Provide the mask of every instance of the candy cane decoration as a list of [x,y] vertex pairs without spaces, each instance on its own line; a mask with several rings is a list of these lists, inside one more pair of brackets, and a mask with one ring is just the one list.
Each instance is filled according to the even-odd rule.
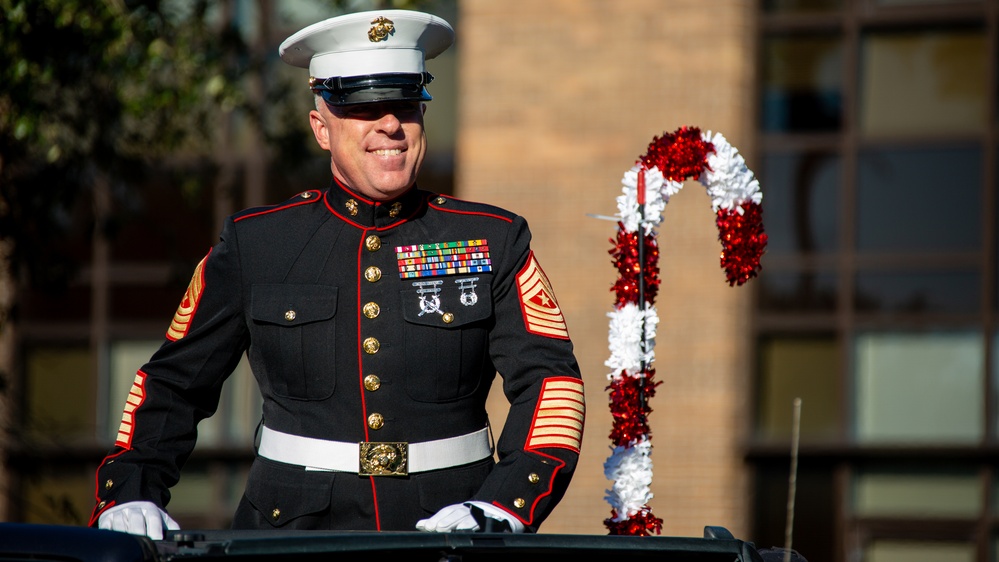
[[606,498],[612,507],[611,517],[603,521],[613,535],[648,535],[661,533],[662,519],[655,517],[648,503],[651,498],[652,469],[648,403],[660,381],[654,381],[654,350],[656,330],[659,320],[654,303],[660,285],[657,236],[663,212],[670,197],[680,191],[686,179],[697,179],[706,188],[711,200],[722,247],[720,261],[730,285],[741,285],[757,275],[768,238],[763,229],[760,186],[741,155],[720,133],[702,133],[697,127],[682,127],[673,132],[654,137],[646,154],[622,177],[623,193],[617,197],[618,231],[610,252],[620,277],[611,289],[616,295],[614,311],[610,313],[609,345],[611,354],[605,365],[614,370],[608,375],[612,418],[612,453],[604,465],[605,476],[614,483]]

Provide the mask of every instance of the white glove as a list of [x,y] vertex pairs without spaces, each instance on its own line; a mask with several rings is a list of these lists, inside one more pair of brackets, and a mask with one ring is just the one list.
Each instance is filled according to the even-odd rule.
[[482,509],[486,516],[496,520],[509,522],[512,532],[520,533],[524,531],[524,524],[504,510],[486,502],[476,501],[471,501],[460,504],[454,504],[443,508],[429,518],[418,521],[416,525],[417,530],[432,532],[471,531],[479,531],[479,526],[469,508],[473,505]]
[[138,535],[144,535],[154,540],[162,540],[164,530],[179,530],[181,526],[164,511],[152,502],[144,501],[134,501],[114,506],[103,512],[98,518],[98,528],[123,532]]

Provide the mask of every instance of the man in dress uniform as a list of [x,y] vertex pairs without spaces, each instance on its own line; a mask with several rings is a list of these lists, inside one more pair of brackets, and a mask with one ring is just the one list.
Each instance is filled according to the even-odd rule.
[[[179,528],[165,510],[184,463],[195,445],[197,422],[215,413],[224,381],[246,352],[264,401],[256,457],[233,521],[233,528],[535,532],[563,496],[577,463],[584,421],[583,386],[569,334],[550,283],[530,245],[531,235],[524,218],[503,209],[423,191],[414,184],[427,147],[423,123],[431,77],[424,64],[453,44],[453,28],[441,18],[405,9],[343,15],[308,26],[284,41],[279,52],[286,63],[309,69],[309,83],[318,103],[308,116],[318,145],[331,154],[332,183],[327,189],[307,190],[278,205],[248,209],[226,219],[219,240],[197,266],[161,348],[137,371],[114,447],[97,470],[96,504],[90,525],[162,539],[164,530]],[[497,371],[511,409],[497,441],[491,433],[484,404]]]

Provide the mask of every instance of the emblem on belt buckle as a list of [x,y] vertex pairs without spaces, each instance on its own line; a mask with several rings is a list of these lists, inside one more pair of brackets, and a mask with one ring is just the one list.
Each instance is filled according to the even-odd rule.
[[360,469],[359,476],[403,476],[408,475],[408,443],[404,442],[359,442]]

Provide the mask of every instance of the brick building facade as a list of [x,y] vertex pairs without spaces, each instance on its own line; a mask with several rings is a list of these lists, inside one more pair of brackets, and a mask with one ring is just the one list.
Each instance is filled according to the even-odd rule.
[[[455,189],[459,197],[492,202],[528,217],[535,237],[535,251],[554,285],[572,335],[586,382],[588,413],[581,464],[568,495],[541,532],[606,534],[603,520],[611,515],[604,494],[613,484],[604,477],[603,464],[610,453],[608,391],[608,316],[614,296],[610,289],[617,275],[608,253],[617,225],[588,215],[614,216],[622,175],[646,149],[653,136],[686,125],[722,132],[752,162],[754,3],[741,0],[714,0],[709,11],[701,0],[608,2],[601,0],[563,0],[550,2],[467,0],[460,3],[458,111]],[[654,368],[660,381],[650,417],[654,469],[652,511],[664,520],[663,535],[700,536],[705,525],[724,525],[738,537],[748,536],[748,480],[739,445],[748,430],[749,340],[747,326],[754,285],[730,288],[718,263],[720,247],[708,197],[700,184],[691,181],[667,206],[659,236],[662,285],[656,303],[659,317]]]

